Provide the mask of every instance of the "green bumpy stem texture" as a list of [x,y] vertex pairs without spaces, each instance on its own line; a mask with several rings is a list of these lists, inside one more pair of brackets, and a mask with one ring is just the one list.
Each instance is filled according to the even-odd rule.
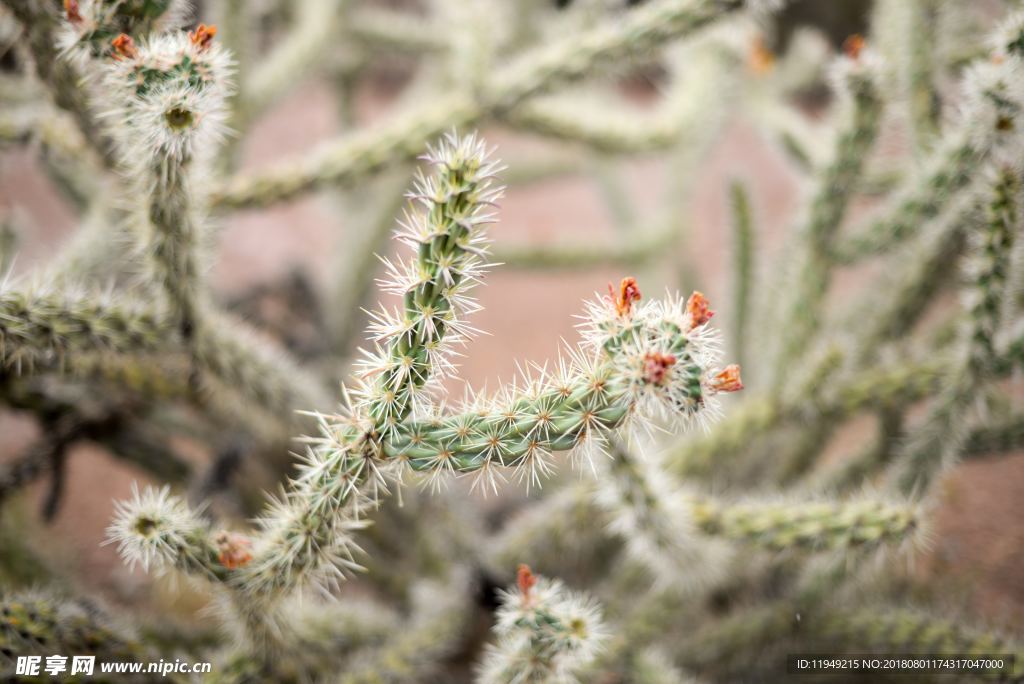
[[[343,536],[347,510],[358,512],[359,494],[388,461],[398,461],[419,472],[475,472],[493,466],[518,467],[535,481],[548,469],[545,459],[550,452],[574,449],[590,438],[601,439],[604,432],[619,427],[636,406],[630,386],[631,376],[616,362],[624,339],[629,339],[643,324],[638,322],[607,343],[603,360],[588,370],[579,369],[571,379],[538,392],[535,396],[515,396],[502,408],[466,412],[443,420],[405,421],[393,434],[378,442],[355,425],[325,426],[326,436],[311,456],[309,466],[281,508],[264,522],[269,532],[255,560],[238,574],[239,585],[257,594],[287,590],[323,568],[323,563]],[[701,379],[703,371],[687,352],[688,339],[677,327],[675,336],[668,335],[663,351],[677,358],[675,373],[691,402],[679,410],[695,411],[703,401]],[[342,556],[348,549],[336,548]]]
[[729,187],[732,231],[732,259],[733,323],[731,332],[734,342],[736,360],[742,367],[746,360],[746,343],[754,279],[755,232],[748,188],[741,181],[734,181]]
[[154,267],[157,277],[167,295],[170,309],[178,324],[183,339],[190,343],[194,336],[197,320],[197,303],[200,275],[197,260],[198,227],[193,214],[188,186],[189,163],[169,156],[157,162],[154,171],[154,186],[149,199],[149,218],[151,225],[150,243]]
[[0,291],[0,361],[9,365],[32,365],[37,362],[60,361],[67,355],[84,352],[105,351],[116,353],[129,353],[156,347],[166,340],[170,331],[163,317],[151,311],[131,308],[102,297],[75,297],[62,294],[39,292]]
[[461,289],[469,286],[481,267],[479,261],[480,249],[475,246],[477,225],[488,220],[479,214],[480,206],[496,194],[487,187],[493,167],[482,162],[481,158],[455,149],[451,158],[433,160],[440,167],[436,185],[424,182],[417,190],[421,201],[427,204],[428,210],[415,225],[407,227],[415,233],[417,252],[415,267],[417,281],[404,291],[400,333],[391,337],[387,348],[388,361],[378,380],[379,394],[369,403],[369,413],[381,432],[407,419],[412,411],[415,396],[435,373],[442,351],[440,347],[451,330],[458,326],[459,304],[456,299]]
[[121,634],[103,621],[92,607],[39,595],[0,597],[0,663],[4,657],[12,660],[19,655],[85,654],[96,655],[99,659],[136,662],[147,654],[144,648],[133,639]]
[[822,642],[860,652],[866,649],[887,653],[925,654],[939,656],[961,654],[965,656],[1013,656],[1011,681],[1020,681],[1024,674],[1024,650],[1021,645],[993,632],[968,627],[912,610],[886,612],[865,609],[857,611],[833,611],[811,620],[809,626]]
[[[502,466],[519,466],[526,460],[549,451],[569,451],[588,438],[619,427],[634,408],[632,397],[632,378],[621,372],[615,356],[622,351],[622,342],[640,323],[606,345],[604,359],[589,370],[579,373],[572,381],[545,389],[536,395],[515,398],[502,407],[459,415],[439,421],[415,421],[402,426],[395,436],[382,442],[385,457],[405,459],[414,471],[427,471],[446,467],[461,472],[472,472],[492,463]],[[663,353],[676,355],[681,375],[685,377],[685,388],[695,405],[702,401],[701,370],[687,350],[688,340],[677,327]]]
[[831,502],[790,504],[737,504],[723,505],[709,501],[696,501],[691,508],[697,527],[706,533],[749,542],[774,550],[804,547],[833,549],[871,548],[887,542],[905,540],[918,526],[918,516],[913,508],[903,505],[891,505],[875,501],[836,503]]

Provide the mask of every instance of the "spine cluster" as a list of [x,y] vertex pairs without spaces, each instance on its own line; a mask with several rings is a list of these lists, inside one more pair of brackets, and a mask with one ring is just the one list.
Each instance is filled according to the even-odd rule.
[[607,638],[599,607],[589,598],[570,591],[560,582],[534,575],[528,566],[521,565],[518,570],[516,586],[501,593],[495,629],[499,641],[489,649],[478,677],[480,684],[496,684],[500,682],[578,682],[576,675],[592,662]]

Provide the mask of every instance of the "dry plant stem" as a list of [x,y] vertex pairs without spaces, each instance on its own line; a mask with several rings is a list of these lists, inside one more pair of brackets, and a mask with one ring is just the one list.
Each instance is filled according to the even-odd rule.
[[493,80],[475,97],[467,93],[457,93],[436,98],[426,105],[367,131],[349,135],[320,147],[304,159],[249,176],[236,176],[211,192],[211,204],[218,209],[263,206],[287,199],[326,184],[348,184],[376,172],[398,160],[413,158],[421,149],[424,141],[438,135],[451,126],[467,127],[492,113],[510,110],[523,101],[561,82],[582,76],[600,64],[634,53],[650,49],[672,38],[693,32],[742,5],[738,0],[660,0],[632,10],[623,18],[608,22],[581,35],[531,51],[496,73]]

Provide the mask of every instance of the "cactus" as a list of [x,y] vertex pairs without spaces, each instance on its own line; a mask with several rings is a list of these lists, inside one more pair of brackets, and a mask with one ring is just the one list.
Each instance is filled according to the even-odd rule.
[[17,654],[32,653],[51,654],[62,649],[69,653],[88,652],[104,659],[127,661],[139,661],[147,654],[145,648],[123,628],[113,625],[100,609],[84,601],[72,601],[63,597],[40,594],[20,594],[3,597],[0,601],[0,654],[6,659],[13,659]]
[[243,623],[256,623],[249,637],[264,647],[272,630],[253,606],[264,606],[267,612],[298,589],[312,585],[327,586],[357,567],[352,531],[364,526],[363,517],[405,472],[424,474],[436,484],[444,474],[475,475],[481,488],[496,490],[506,468],[529,486],[536,486],[553,471],[552,452],[569,450],[593,468],[612,431],[628,424],[642,428],[660,415],[693,421],[715,411],[715,394],[742,389],[738,366],[717,367],[709,306],[702,295],[643,303],[637,282],[630,277],[588,306],[582,346],[569,350],[554,373],[539,372],[491,398],[475,397],[459,412],[445,416],[431,402],[431,386],[451,371],[450,350],[475,332],[463,318],[478,306],[466,292],[480,281],[487,262],[484,228],[495,219],[488,210],[502,190],[494,185],[495,164],[478,138],[449,135],[424,158],[434,172],[418,179],[396,238],[414,253],[406,265],[387,261],[388,289],[401,297],[402,309],[375,311],[369,331],[376,350],[364,352],[354,387],[346,391],[345,413],[336,417],[319,416],[321,435],[307,439],[311,446],[290,490],[259,519],[259,535],[211,531],[185,503],[167,490],[148,489],[121,505],[108,533],[127,563],[170,568],[208,578],[234,593],[236,605],[245,600]]
[[7,288],[0,293],[0,304],[3,312],[0,318],[0,341],[4,363],[11,366],[60,365],[69,352],[131,352],[158,347],[167,334],[161,313],[137,307],[134,303],[122,303],[110,298],[76,297],[69,293],[20,291]]
[[854,35],[846,42],[846,58],[836,64],[837,90],[848,108],[847,121],[840,131],[835,144],[834,157],[820,175],[820,183],[812,200],[801,238],[806,253],[801,255],[788,309],[782,313],[785,323],[782,344],[773,368],[777,376],[790,370],[793,359],[804,350],[803,345],[819,324],[817,319],[823,293],[827,291],[831,266],[829,255],[835,232],[846,213],[856,178],[860,176],[866,159],[878,132],[883,103],[878,92],[876,56],[863,47],[863,38]]
[[502,594],[495,629],[499,640],[486,655],[477,679],[484,684],[495,682],[524,682],[575,681],[575,675],[594,658],[605,637],[600,610],[585,597],[575,595],[558,582],[535,576],[527,566],[521,565],[518,570],[516,587]]
[[[946,551],[944,525],[978,513],[956,505],[958,462],[985,472],[1024,444],[1015,384],[1024,365],[1021,151],[1024,143],[1024,12],[943,0],[879,0],[843,45],[801,24],[775,0],[522,0],[436,0],[380,6],[361,0],[249,3],[232,0],[0,0],[0,153],[48,183],[81,225],[53,258],[45,258],[38,202],[4,209],[0,221],[0,402],[39,428],[22,439],[0,415],[0,657],[6,678],[21,656],[97,654],[103,662],[210,661],[210,682],[606,682],[772,681],[783,678],[785,654],[808,652],[1018,655],[1011,609],[1004,632],[976,625],[989,621],[974,599],[999,574],[986,566],[963,588],[933,568],[974,560]],[[485,300],[544,321],[568,271],[596,290],[555,359],[532,354],[509,383],[457,393],[460,360],[492,370],[478,329]],[[319,195],[300,215],[341,229],[328,264],[227,294],[218,256],[251,239],[246,214],[280,220],[282,204]],[[84,496],[108,454],[140,481],[114,502],[104,550],[128,566],[114,570],[66,542]],[[296,127],[296,112],[333,94],[335,126],[314,147],[261,163],[259,140],[276,116]],[[718,171],[736,143],[789,168],[786,181],[807,188],[774,255],[778,182],[755,164]],[[595,195],[612,231],[532,237],[578,217],[568,210],[571,183]],[[106,594],[134,618],[120,619],[68,594],[69,586]],[[382,82],[397,95],[384,114],[367,122],[363,107]],[[543,197],[546,223],[520,232],[525,197]],[[518,359],[517,340],[502,331],[489,349]],[[725,283],[730,297],[719,318],[707,298]],[[996,548],[1013,548],[1010,520],[1000,522]],[[723,255],[703,232],[709,224],[725,237]],[[493,288],[478,301],[476,289],[500,266]],[[526,332],[555,343],[545,321]]]

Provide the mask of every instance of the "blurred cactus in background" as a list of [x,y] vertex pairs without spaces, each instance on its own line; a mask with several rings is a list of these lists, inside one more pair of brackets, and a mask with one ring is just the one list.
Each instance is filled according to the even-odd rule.
[[[17,260],[25,219],[16,209],[0,215],[0,390],[4,407],[39,424],[34,443],[0,433],[0,667],[13,678],[18,656],[92,655],[106,662],[211,661],[213,673],[182,682],[599,682],[780,681],[795,652],[1016,656],[1004,679],[1024,681],[1021,622],[953,611],[941,588],[914,574],[949,495],[943,486],[962,459],[987,460],[1024,448],[1018,377],[1023,366],[1024,14],[1012,7],[934,0],[876,0],[860,33],[834,47],[814,28],[788,26],[785,3],[760,0],[539,0],[307,1],[3,0],[0,6],[0,144],[38,167],[76,213],[78,228],[60,252],[28,269]],[[576,325],[578,336],[554,359],[522,359],[513,381],[456,395],[459,358],[474,359],[481,304],[469,294],[492,272],[597,272]],[[769,247],[756,170],[721,187],[729,301],[711,308],[708,264],[718,259],[689,230],[697,186],[735,117],[744,117],[806,188],[781,247]],[[346,223],[327,274],[294,273],[231,298],[212,281],[222,241],[239,240],[231,218],[260,210],[287,231],[279,206],[315,194]],[[493,239],[503,197],[531,184],[581,177],[594,185],[615,228],[612,238]],[[110,516],[100,554],[116,552],[134,575],[110,564],[102,581],[57,567],[62,534],[48,524],[82,495],[69,460],[81,443],[95,443],[144,482],[84,494]],[[336,98],[339,133],[310,150],[260,165],[245,158],[273,106],[293,105],[303,80],[318,82]],[[664,164],[663,189],[636,188],[621,171],[642,155]],[[359,110],[362,87],[389,82],[393,111],[367,119]],[[508,298],[538,321],[557,293],[532,289]],[[518,339],[495,339],[501,358],[521,358]],[[34,484],[44,484],[42,514],[26,509]],[[560,337],[540,323],[523,336]],[[107,601],[76,597],[103,585]]]

